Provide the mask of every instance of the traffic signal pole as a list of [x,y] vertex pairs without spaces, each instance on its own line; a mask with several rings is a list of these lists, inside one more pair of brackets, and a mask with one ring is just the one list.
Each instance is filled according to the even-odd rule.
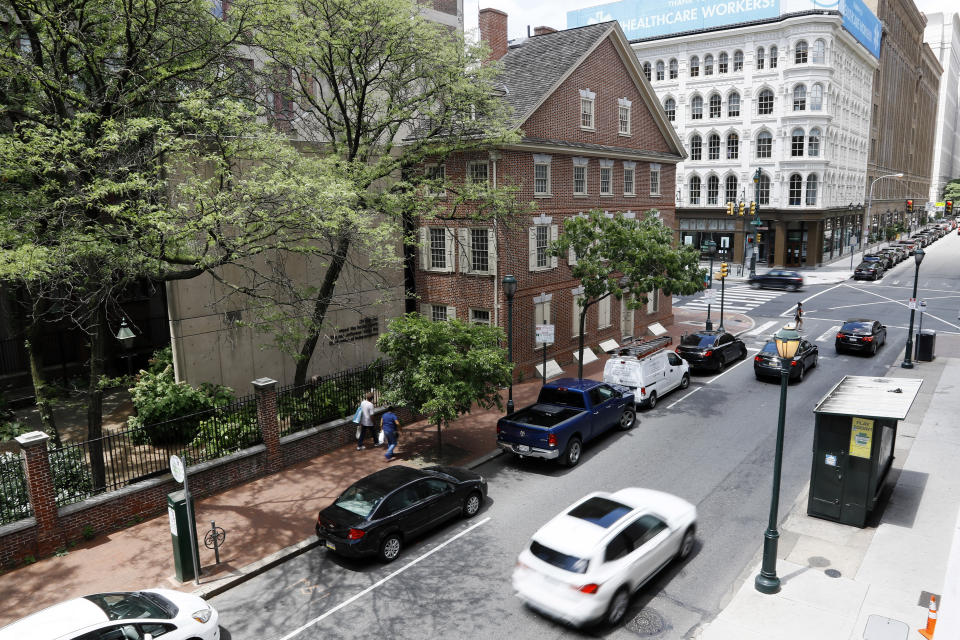
[[725,280],[728,274],[728,264],[725,262],[721,264],[720,278],[721,282],[721,294],[720,317],[720,321],[717,329],[722,333],[724,330],[723,320],[724,316],[724,307],[725,285]]

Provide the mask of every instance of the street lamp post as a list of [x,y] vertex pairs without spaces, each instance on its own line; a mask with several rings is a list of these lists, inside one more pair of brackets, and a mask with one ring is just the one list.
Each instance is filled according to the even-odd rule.
[[134,333],[129,327],[125,318],[123,318],[118,331],[115,337],[116,337],[123,347],[125,352],[125,358],[127,362],[128,376],[132,375],[131,359],[132,355],[131,351],[135,337]]
[[914,366],[911,359],[913,347],[913,330],[916,308],[916,303],[918,283],[918,277],[920,265],[924,257],[925,253],[922,248],[917,247],[914,254],[915,262],[915,274],[912,299],[914,304],[910,311],[910,320],[906,346],[905,358],[901,365],[902,368],[910,369]]
[[[712,240],[709,240],[702,245],[706,248],[706,251],[710,258],[710,264],[708,276],[708,286],[707,288],[712,290],[712,279],[713,275],[714,259],[716,252],[716,242]],[[713,328],[713,325],[711,319],[711,303],[708,301],[705,329],[710,332]]]
[[505,275],[502,281],[503,290],[507,299],[508,309],[508,360],[511,365],[511,379],[508,393],[507,412],[509,414],[514,412],[513,392],[513,376],[512,335],[512,309],[513,299],[517,289],[517,279],[512,275]]
[[[758,167],[753,177],[755,189],[755,214],[751,224],[754,227],[752,233],[755,239],[758,231],[759,209],[759,185],[762,174],[762,170]],[[754,240],[751,252],[750,265],[750,276],[755,276],[756,272],[757,250],[758,252],[757,242]]]
[[874,185],[879,181],[886,178],[901,178],[905,175],[902,173],[889,174],[878,177],[871,182],[868,197],[868,201],[864,224],[862,251],[866,253],[867,244],[871,222],[871,212],[873,192]]
[[764,535],[763,555],[761,571],[755,578],[755,590],[765,594],[774,594],[780,590],[780,580],[776,573],[777,550],[779,534],[777,530],[777,526],[785,419],[787,392],[791,363],[800,343],[800,335],[792,323],[784,326],[775,336],[777,350],[781,360],[781,379],[780,400],[774,466],[773,486],[768,525]]

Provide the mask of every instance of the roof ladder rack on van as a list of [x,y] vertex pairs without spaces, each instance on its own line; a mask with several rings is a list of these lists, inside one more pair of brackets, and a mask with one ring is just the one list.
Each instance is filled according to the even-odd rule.
[[645,340],[637,341],[623,346],[617,350],[617,356],[631,356],[640,359],[648,356],[672,344],[672,336],[664,336]]

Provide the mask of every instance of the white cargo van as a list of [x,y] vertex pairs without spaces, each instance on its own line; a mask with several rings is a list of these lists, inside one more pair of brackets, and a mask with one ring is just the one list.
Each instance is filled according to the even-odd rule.
[[654,408],[660,398],[676,388],[685,389],[690,385],[689,364],[672,351],[664,348],[670,343],[668,338],[621,348],[605,363],[603,381],[630,387],[634,392],[635,403],[637,407]]

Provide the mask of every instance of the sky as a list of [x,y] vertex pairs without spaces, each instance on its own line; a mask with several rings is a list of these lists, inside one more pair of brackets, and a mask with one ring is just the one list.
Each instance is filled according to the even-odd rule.
[[[566,15],[567,11],[608,3],[603,1],[581,0],[464,0],[465,30],[469,34],[477,29],[477,17],[480,8],[495,8],[508,14],[508,38],[513,39],[526,36],[528,24],[531,32],[535,26],[547,26],[559,29],[566,29]],[[958,0],[914,0],[919,10],[926,13],[958,11]]]

